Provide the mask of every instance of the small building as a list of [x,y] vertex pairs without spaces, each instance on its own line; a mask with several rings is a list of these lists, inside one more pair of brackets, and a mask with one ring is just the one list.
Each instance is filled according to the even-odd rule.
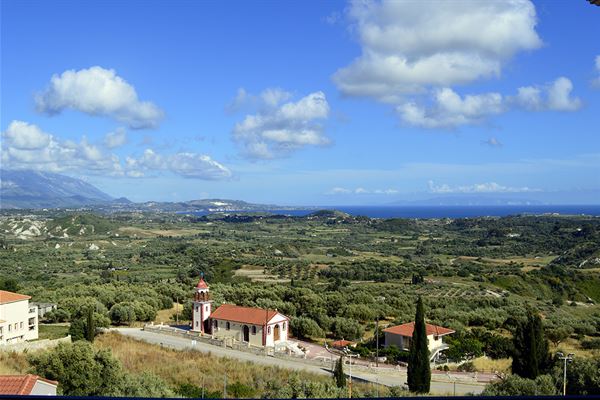
[[42,378],[36,375],[29,374],[27,375],[0,375],[0,395],[27,395],[56,396],[57,390],[58,382]]
[[38,311],[36,306],[29,304],[30,296],[20,294],[7,291],[0,290],[0,345],[4,345],[16,343],[28,340],[34,340],[38,338]]
[[38,318],[40,319],[44,319],[45,314],[46,314],[57,309],[57,304],[55,303],[41,303],[36,302],[32,303],[32,306],[37,306],[38,312]]
[[237,341],[245,342],[251,345],[262,347],[272,347],[287,342],[288,338],[289,324],[289,319],[278,311],[258,308],[245,307],[229,304],[224,304],[213,312],[211,316],[212,326],[212,335],[217,338],[232,338]]
[[342,350],[349,347],[356,347],[356,343],[351,341],[345,340],[341,339],[343,340],[338,340],[331,343],[331,347],[335,348],[336,349]]
[[231,304],[224,304],[213,311],[210,297],[208,284],[201,278],[196,287],[193,304],[192,315],[192,331],[210,335],[219,339],[229,339],[259,347],[275,347],[288,341],[289,323],[289,318],[275,310],[239,306]]
[[[414,322],[404,324],[390,327],[383,330],[385,337],[385,347],[395,345],[405,351],[409,351],[414,329]],[[430,353],[430,359],[433,360],[437,359],[441,351],[448,349],[450,347],[443,342],[443,336],[454,333],[456,331],[436,325],[426,323],[426,333],[428,341],[428,346]]]

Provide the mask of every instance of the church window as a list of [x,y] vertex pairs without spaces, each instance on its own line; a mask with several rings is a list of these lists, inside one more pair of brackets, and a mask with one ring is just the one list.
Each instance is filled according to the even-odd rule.
[[199,322],[197,321],[195,321],[196,327],[200,326],[199,325]]
[[272,334],[271,333],[271,327],[269,326],[267,330],[268,335]]
[[286,322],[283,322],[282,326],[282,330],[285,330],[286,328]]
[[209,307],[207,304],[205,307],[205,311],[208,312],[209,311]]
[[257,330],[255,325],[254,327],[253,325],[252,330],[252,334],[255,335],[256,335]]
[[230,322],[226,322],[226,330],[230,330]]

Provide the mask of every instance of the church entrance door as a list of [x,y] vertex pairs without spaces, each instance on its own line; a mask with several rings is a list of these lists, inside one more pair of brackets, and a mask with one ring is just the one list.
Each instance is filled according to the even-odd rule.
[[274,341],[276,341],[280,340],[280,327],[278,323],[274,328]]

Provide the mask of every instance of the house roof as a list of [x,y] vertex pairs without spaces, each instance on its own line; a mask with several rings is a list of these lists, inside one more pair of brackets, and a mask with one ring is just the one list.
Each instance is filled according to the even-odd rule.
[[32,298],[29,296],[11,292],[2,290],[0,290],[0,304],[5,304],[15,302],[17,301],[28,300]]
[[[384,332],[395,334],[407,337],[412,337],[414,329],[414,322],[410,322],[404,324],[391,327],[384,329]],[[428,336],[431,335],[441,336],[449,334],[456,332],[450,329],[435,325],[426,323],[426,333]]]
[[342,348],[355,345],[355,342],[350,341],[346,340],[338,340],[331,343],[331,346],[337,348]]
[[231,304],[223,304],[210,315],[211,318],[221,320],[258,325],[264,325],[276,316],[279,312],[275,310],[267,310],[259,308],[243,307]]
[[37,381],[42,381],[55,386],[58,386],[58,382],[45,379],[35,375],[30,374],[26,375],[0,375],[0,395],[29,395],[34,387]]

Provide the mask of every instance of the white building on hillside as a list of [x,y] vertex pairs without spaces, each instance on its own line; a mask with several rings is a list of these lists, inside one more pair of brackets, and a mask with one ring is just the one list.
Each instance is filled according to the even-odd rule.
[[276,347],[287,343],[289,335],[289,318],[275,310],[238,306],[231,304],[224,304],[213,311],[209,293],[209,288],[202,277],[196,287],[193,304],[192,317],[192,331],[208,334],[220,339],[230,339],[259,347]]
[[[385,346],[395,345],[402,350],[407,351],[409,350],[414,328],[414,322],[410,322],[402,325],[394,326],[384,329],[385,341]],[[439,326],[426,323],[426,332],[430,354],[430,358],[432,361],[436,359],[441,351],[448,349],[450,347],[443,342],[443,336],[454,333],[456,331]]]
[[38,313],[37,306],[33,306],[29,304],[30,296],[0,290],[0,345],[16,343],[28,340],[34,340],[38,338]]

